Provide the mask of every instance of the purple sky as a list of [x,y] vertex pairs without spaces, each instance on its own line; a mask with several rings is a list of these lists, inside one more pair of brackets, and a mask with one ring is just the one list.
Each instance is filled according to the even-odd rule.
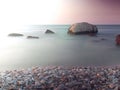
[[[58,18],[62,18],[60,22],[61,23],[72,23],[85,21],[97,24],[120,24],[120,0],[66,0],[66,1],[63,7],[64,7],[63,10],[61,10]],[[59,19],[58,20],[59,22]]]

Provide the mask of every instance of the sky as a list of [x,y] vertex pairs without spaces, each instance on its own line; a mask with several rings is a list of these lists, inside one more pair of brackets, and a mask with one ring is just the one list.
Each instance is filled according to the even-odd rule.
[[7,24],[8,27],[20,25],[26,25],[47,24],[71,24],[79,22],[87,22],[95,24],[120,24],[120,0],[0,0],[0,26],[4,28],[5,28]]

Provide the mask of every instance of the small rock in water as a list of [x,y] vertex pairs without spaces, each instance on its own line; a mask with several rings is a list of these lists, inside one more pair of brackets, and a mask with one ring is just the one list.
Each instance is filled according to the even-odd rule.
[[7,35],[9,36],[16,37],[21,36],[25,36],[23,34],[17,33],[11,33]]
[[39,39],[39,37],[35,36],[27,36],[27,39]]
[[47,29],[45,33],[48,34],[54,34],[54,32],[48,29]]

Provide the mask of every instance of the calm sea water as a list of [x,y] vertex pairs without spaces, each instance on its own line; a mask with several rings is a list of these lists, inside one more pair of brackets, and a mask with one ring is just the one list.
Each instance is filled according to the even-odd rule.
[[[7,35],[8,33],[3,34],[5,35],[0,36],[0,43],[1,41],[0,48],[0,70],[14,69],[23,68],[28,68],[33,66],[48,65],[96,65],[113,65],[120,64],[120,47],[115,46],[115,36],[120,33],[120,25],[97,25],[97,26],[99,30],[97,37],[91,37],[86,35],[82,35],[72,36],[68,35],[67,32],[69,25],[35,25],[33,26],[26,26],[22,29],[17,31],[16,32],[24,34],[24,37],[8,37]],[[45,29],[50,29],[56,33],[56,34],[51,35],[47,35],[43,33],[47,30]],[[41,38],[37,39],[26,39],[28,35],[38,36]],[[105,38],[105,41],[100,39]]]

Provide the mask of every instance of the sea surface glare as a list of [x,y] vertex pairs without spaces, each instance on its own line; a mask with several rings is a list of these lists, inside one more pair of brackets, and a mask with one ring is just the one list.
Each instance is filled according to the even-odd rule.
[[[22,30],[15,31],[18,33],[21,33],[25,35],[22,37],[8,37],[8,33],[7,33],[1,36],[0,37],[0,43],[1,41],[0,48],[0,70],[14,69],[19,68],[28,68],[33,66],[48,65],[84,65],[82,66],[91,65],[113,65],[120,64],[120,47],[116,46],[115,43],[115,38],[117,34],[120,34],[120,25],[97,25],[98,29],[98,33],[96,37],[92,37],[87,35],[82,35],[72,36],[67,34],[68,29],[70,25],[35,25],[31,26],[27,26]],[[55,34],[49,35],[45,34],[46,29],[49,29],[55,32]],[[26,37],[30,35],[39,37],[39,39],[27,39]],[[9,33],[13,33],[14,32],[9,32]],[[105,40],[102,39],[104,38]]]

